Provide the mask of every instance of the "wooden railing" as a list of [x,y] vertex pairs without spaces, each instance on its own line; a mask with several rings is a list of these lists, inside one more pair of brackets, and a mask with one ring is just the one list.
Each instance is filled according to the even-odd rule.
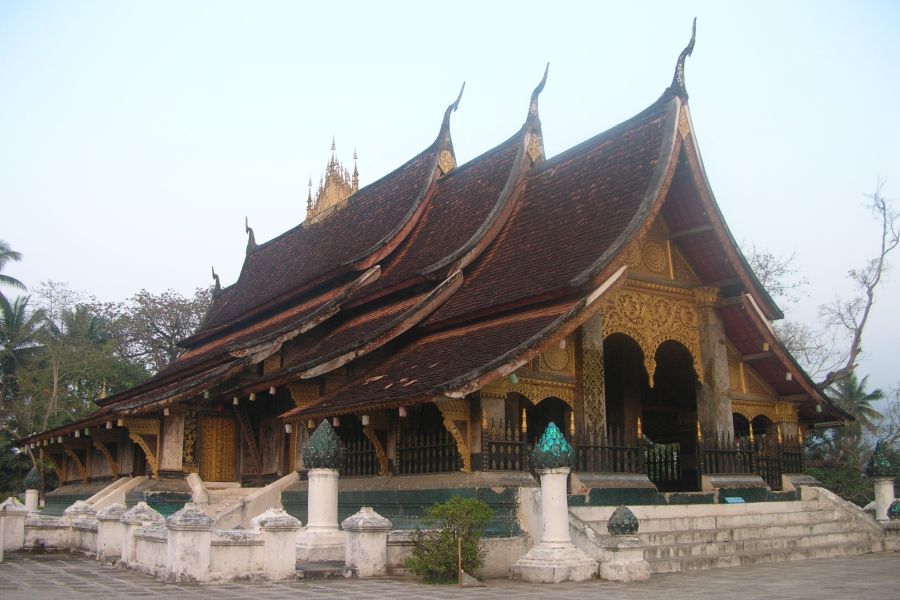
[[791,437],[772,440],[762,437],[755,438],[745,437],[734,438],[722,436],[703,440],[697,444],[700,455],[701,474],[758,474],[772,490],[782,490],[782,473],[798,473],[803,471],[802,445],[797,438]]
[[636,435],[631,432],[627,432],[620,428],[613,427],[606,431],[589,429],[576,436],[576,440],[573,446],[575,450],[575,459],[574,470],[582,472],[636,473],[641,473],[643,469],[643,457],[639,441]]
[[398,440],[396,472],[400,474],[415,474],[453,472],[459,470],[461,463],[456,443],[451,434],[443,429],[424,433],[410,432],[403,432]]
[[527,443],[526,436],[518,429],[518,423],[511,424],[502,420],[492,420],[488,423],[482,423],[482,470],[514,471],[530,471],[530,461],[531,445]]
[[340,471],[341,476],[371,476],[379,474],[379,463],[375,448],[370,440],[361,433],[359,435],[345,441],[346,451],[344,464]]

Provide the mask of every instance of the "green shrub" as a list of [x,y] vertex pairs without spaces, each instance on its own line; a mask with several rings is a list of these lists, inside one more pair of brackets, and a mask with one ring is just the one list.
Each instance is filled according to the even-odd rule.
[[443,503],[435,504],[427,508],[423,522],[427,529],[417,529],[414,535],[414,547],[412,555],[406,562],[406,567],[429,582],[436,583],[448,583],[457,581],[457,560],[458,540],[461,540],[462,569],[470,573],[484,565],[485,551],[481,542],[485,527],[493,516],[493,510],[482,500],[454,497]]

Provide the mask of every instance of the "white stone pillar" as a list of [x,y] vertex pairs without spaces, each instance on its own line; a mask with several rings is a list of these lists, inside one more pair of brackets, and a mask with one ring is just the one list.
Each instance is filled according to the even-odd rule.
[[123,541],[125,530],[125,525],[121,520],[126,511],[125,507],[121,504],[115,503],[104,508],[97,513],[98,526],[96,548],[96,557],[98,561],[106,563],[115,563],[122,558]]
[[166,519],[166,526],[168,530],[167,557],[167,569],[169,577],[177,581],[195,581],[202,582],[210,580],[210,559],[212,536],[213,519],[192,503],[187,503],[183,508]]
[[29,512],[37,512],[39,509],[39,490],[35,489],[26,489],[25,494],[25,506]]
[[876,508],[875,517],[878,522],[885,522],[890,521],[887,512],[894,499],[894,479],[891,477],[874,477],[875,503]]
[[302,523],[281,509],[272,508],[251,520],[251,524],[261,530],[264,542],[264,553],[265,573],[270,580],[278,580],[292,578],[296,573],[296,565],[297,555],[296,538],[297,532]]
[[541,479],[541,542],[534,546],[509,569],[510,578],[531,582],[557,583],[564,581],[582,581],[592,579],[597,573],[597,562],[572,543],[569,531],[569,512],[567,498],[567,480],[574,452],[556,425],[551,422],[532,452],[532,461]]
[[6,551],[12,552],[20,550],[24,547],[25,535],[25,521],[29,511],[16,499],[11,497],[0,503],[0,517],[5,523],[4,531],[0,540],[0,545]]
[[366,577],[384,575],[387,571],[387,536],[392,527],[391,521],[379,515],[370,507],[362,507],[357,513],[344,520],[341,525],[346,534],[345,565],[356,568],[358,577]]
[[126,566],[133,566],[135,562],[135,546],[134,533],[140,527],[154,523],[160,524],[164,522],[162,515],[150,507],[144,502],[140,502],[124,513],[121,518],[124,530],[122,539],[121,560]]
[[338,484],[339,474],[336,469],[313,469],[308,472],[309,483],[308,502],[308,518],[307,529],[335,530],[339,527],[337,521],[338,501]]
[[538,471],[541,482],[541,512],[543,528],[541,543],[551,543],[564,544],[572,542],[569,530],[569,520],[567,498],[567,481],[570,470],[569,466],[545,469]]
[[338,527],[337,517],[338,507],[338,485],[339,475],[337,469],[318,468],[308,471],[308,520],[306,528],[298,534],[297,541],[298,559],[304,561],[338,561],[344,559],[345,535]]

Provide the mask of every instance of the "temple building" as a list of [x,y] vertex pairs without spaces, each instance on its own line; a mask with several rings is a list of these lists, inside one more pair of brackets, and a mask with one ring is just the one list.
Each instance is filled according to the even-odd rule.
[[[788,475],[802,471],[801,443],[809,428],[842,422],[848,417],[826,399],[778,339],[771,326],[783,313],[756,278],[727,226],[706,175],[691,120],[683,68],[694,42],[680,55],[671,85],[635,116],[553,157],[546,157],[538,106],[547,73],[523,108],[522,128],[474,159],[458,166],[451,136],[451,118],[461,99],[448,106],[433,141],[395,170],[361,188],[355,161],[352,173],[338,161],[335,146],[318,188],[310,182],[306,220],[265,243],[257,243],[251,229],[239,280],[214,289],[212,305],[200,329],[181,343],[184,353],[147,383],[99,400],[96,412],[74,423],[24,438],[55,464],[64,486],[48,496],[48,511],[88,496],[120,476],[146,476],[128,500],[145,500],[164,513],[180,508],[192,493],[184,478],[194,472],[213,489],[256,488],[303,469],[303,445],[318,422],[328,419],[348,449],[340,481],[342,514],[372,504],[398,528],[414,526],[424,503],[458,493],[486,498],[498,509],[495,531],[515,533],[515,489],[535,485],[529,462],[529,449],[552,421],[576,448],[569,502],[596,505],[665,502],[673,496],[708,495],[725,486],[747,501],[779,497]],[[282,492],[284,507],[305,522],[304,481]]]

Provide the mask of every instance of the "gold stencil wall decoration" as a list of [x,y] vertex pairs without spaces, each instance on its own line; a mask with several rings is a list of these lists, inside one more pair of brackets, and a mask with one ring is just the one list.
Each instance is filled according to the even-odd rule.
[[585,420],[587,425],[597,431],[605,431],[605,376],[602,351],[596,348],[585,346],[582,352],[582,390],[584,405]]
[[695,373],[702,384],[702,371],[700,367],[699,320],[697,309],[691,301],[654,294],[626,287],[613,293],[601,308],[603,332],[604,339],[615,332],[627,335],[637,342],[643,353],[645,366],[651,388],[656,366],[655,355],[658,348],[665,342],[671,340],[681,343],[691,354]]
[[539,367],[541,371],[564,374],[574,376],[574,345],[568,340],[565,348],[554,346],[543,352],[540,356]]
[[185,410],[183,445],[183,454],[182,469],[184,473],[197,473],[199,469],[196,459],[196,444],[198,437],[198,431],[199,427],[197,410]]

